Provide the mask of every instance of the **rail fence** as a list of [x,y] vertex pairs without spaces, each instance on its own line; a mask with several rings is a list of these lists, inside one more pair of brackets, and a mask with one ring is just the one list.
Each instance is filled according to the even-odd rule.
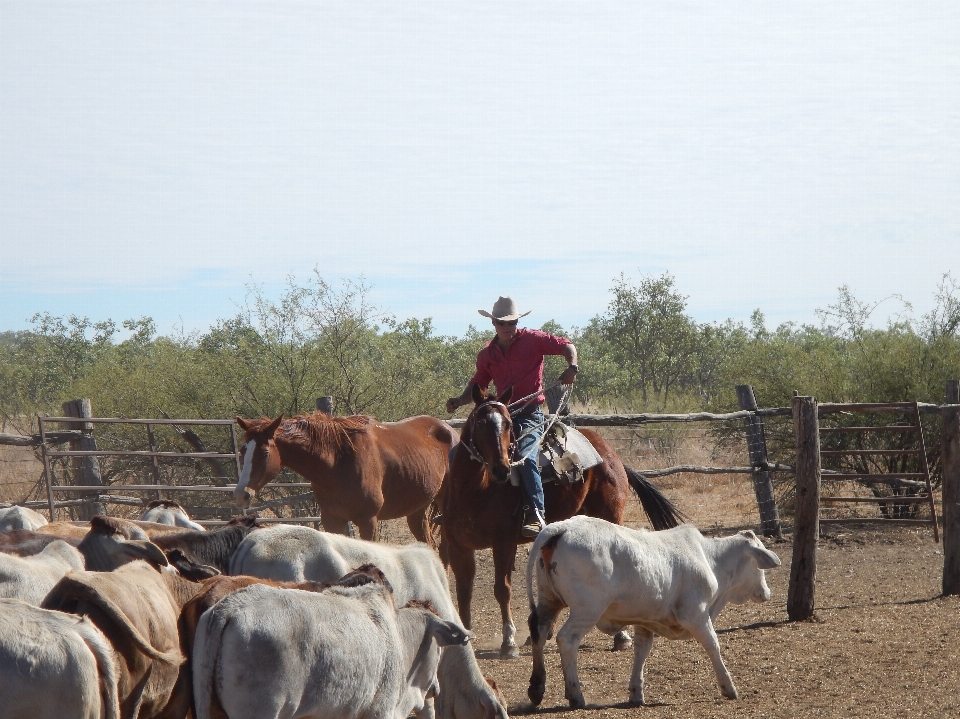
[[[221,524],[236,512],[222,494],[232,492],[239,474],[236,431],[232,420],[94,418],[88,399],[64,403],[64,417],[39,417],[39,434],[31,436],[0,435],[0,445],[39,446],[44,471],[33,487],[33,495],[16,502],[35,509],[45,509],[51,517],[84,520],[113,506],[115,512],[131,512],[158,498],[177,499],[201,524]],[[702,528],[716,530],[756,526],[768,537],[782,537],[781,515],[792,515],[795,490],[793,459],[795,448],[792,408],[759,408],[750,385],[736,387],[741,410],[727,413],[641,414],[566,414],[563,420],[575,426],[593,428],[611,443],[626,463],[653,480]],[[273,514],[269,520],[319,523],[319,514],[309,484],[285,470],[278,481],[265,487],[258,503],[246,511]],[[872,500],[879,512],[857,511],[845,500],[837,510],[824,509],[824,521],[868,521],[876,518],[931,522],[936,513],[931,490],[922,497],[905,498],[915,480],[904,476],[897,481],[908,489],[898,494],[896,512],[888,511],[893,505],[879,495]],[[902,405],[860,405],[821,403],[817,406],[820,415],[882,410]],[[212,452],[192,429],[219,429],[226,434],[214,441],[229,451]],[[93,426],[101,436],[106,430],[123,428],[128,434],[105,437],[120,449],[98,449]],[[845,476],[848,496],[871,492],[861,481],[864,477]],[[146,449],[136,448],[130,430],[145,431]],[[917,404],[917,413],[939,413],[940,405]],[[317,407],[332,413],[332,398],[319,398]],[[921,499],[930,507],[929,517],[918,518]],[[638,510],[626,521],[644,522]],[[174,429],[176,434],[162,438],[163,429]],[[548,402],[555,410],[556,395],[548,395]],[[206,465],[206,472],[197,473],[196,464]],[[463,419],[448,422],[455,427],[462,426]],[[823,474],[843,474],[825,467]],[[111,463],[110,471],[103,471],[103,463]],[[191,451],[183,451],[183,441],[190,445]],[[832,499],[824,495],[824,506]]]
[[[707,529],[729,527],[731,517],[746,526],[758,526],[768,538],[782,536],[781,508],[793,515],[793,551],[786,611],[791,620],[809,619],[814,614],[817,544],[824,524],[877,521],[929,525],[935,542],[943,525],[943,594],[960,594],[960,381],[948,380],[944,405],[909,402],[873,403],[818,403],[814,397],[794,396],[791,407],[759,408],[750,386],[737,386],[740,411],[725,413],[599,415],[567,414],[563,420],[575,426],[597,428],[615,447],[627,463],[650,478],[657,478],[697,525]],[[182,493],[192,514],[218,517],[198,520],[205,524],[221,524],[232,508],[195,499],[232,491],[239,473],[236,435],[232,420],[117,419],[92,417],[88,400],[65,403],[63,417],[39,417],[39,435],[28,436],[0,434],[0,449],[39,447],[44,473],[33,488],[45,490],[47,500],[27,499],[16,503],[46,509],[53,520],[59,511],[76,512],[76,519],[103,512],[105,504],[143,506],[145,493],[157,497]],[[306,483],[290,481],[267,485],[282,495],[251,507],[251,511],[271,510],[276,516],[264,521],[319,522],[319,516]],[[145,428],[149,449],[97,449],[93,434],[93,425]],[[190,427],[228,430],[230,452],[211,452]],[[180,472],[181,483],[161,481],[178,475],[163,468],[163,462],[206,462],[210,483],[197,482],[197,472]],[[156,429],[173,428],[195,451],[165,449]],[[724,506],[721,519],[709,522],[707,509],[696,504],[698,493],[711,506],[734,498],[735,512]],[[689,482],[673,477],[721,478],[727,484],[700,492]],[[925,443],[923,416],[940,418],[939,442]],[[112,467],[106,485],[100,464],[106,460],[141,462],[141,469]],[[752,502],[743,501],[749,490],[734,478],[745,475],[751,478]],[[123,481],[144,475],[144,461],[150,461],[145,474],[153,481]],[[330,398],[321,398],[317,406],[330,412]],[[942,491],[941,513],[937,513],[937,489]],[[57,465],[67,480],[58,482]],[[462,426],[462,420],[450,420],[451,426]],[[777,455],[792,461],[770,461]],[[870,418],[894,415],[878,422]],[[54,448],[69,443],[68,451]],[[867,512],[852,507],[866,504]],[[732,463],[745,454],[746,462]],[[389,530],[381,538],[392,540]]]

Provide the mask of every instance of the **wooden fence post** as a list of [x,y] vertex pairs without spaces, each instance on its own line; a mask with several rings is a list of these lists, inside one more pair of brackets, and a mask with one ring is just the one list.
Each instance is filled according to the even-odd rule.
[[[941,444],[943,544],[944,559],[942,582],[942,591],[944,595],[960,595],[960,410],[956,407],[942,409],[943,425]],[[946,404],[951,405],[960,404],[960,380],[949,380],[946,384]]]
[[[782,538],[782,531],[770,471],[760,471],[753,474],[753,483],[764,536]],[[760,416],[744,417],[748,452],[751,466],[756,467],[766,466],[768,460],[765,442],[764,428]],[[758,407],[752,385],[737,385],[736,389],[740,410],[756,411]]]
[[[102,486],[102,480],[97,458],[92,456],[70,457],[71,472],[73,479],[73,484],[77,486]],[[97,447],[93,433],[93,423],[85,422],[70,423],[68,428],[83,431],[85,436],[70,442],[69,447],[70,451],[95,451]],[[62,403],[63,417],[89,418],[93,416],[90,399],[78,399]],[[83,502],[76,507],[76,516],[82,520],[90,520],[93,516],[106,514],[103,504],[97,500]],[[80,497],[85,500],[91,498],[87,492]]]
[[793,621],[810,619],[814,615],[817,550],[819,535],[819,507],[821,474],[820,459],[820,445],[817,402],[814,397],[795,396],[792,401],[792,409],[796,443],[796,504],[794,528],[794,543],[787,603],[788,618]]
[[315,404],[316,410],[333,417],[333,396],[324,396],[316,399]]

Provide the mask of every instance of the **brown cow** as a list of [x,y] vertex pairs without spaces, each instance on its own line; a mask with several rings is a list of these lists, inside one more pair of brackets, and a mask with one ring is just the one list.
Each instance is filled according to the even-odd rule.
[[101,630],[113,646],[119,678],[118,687],[122,716],[136,716],[140,719],[184,717],[189,708],[190,696],[189,675],[180,671],[184,658],[180,651],[177,621],[182,607],[202,586],[185,580],[166,567],[166,559],[162,552],[147,540],[125,538],[126,534],[137,535],[143,531],[105,517],[91,519],[91,531],[80,545],[89,566],[94,565],[101,571],[73,572],[62,579],[47,595],[42,607],[87,616]]
[[[139,520],[132,520],[120,518],[110,518],[117,522],[136,527],[143,531],[146,538],[150,538],[166,534],[193,531],[189,528],[154,522]],[[73,537],[82,538],[86,536],[90,529],[90,524],[81,525],[66,521],[59,521],[45,525],[36,531],[41,534],[54,535],[60,537]]]
[[10,554],[23,557],[39,553],[52,542],[63,541],[75,547],[79,547],[80,539],[76,537],[60,537],[50,534],[44,534],[29,530],[19,529],[0,532],[0,553]]

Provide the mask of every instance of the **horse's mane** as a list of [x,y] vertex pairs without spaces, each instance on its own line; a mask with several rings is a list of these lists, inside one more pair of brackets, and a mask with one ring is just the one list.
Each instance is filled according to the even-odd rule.
[[306,415],[298,415],[285,420],[278,431],[279,435],[292,439],[305,439],[308,443],[310,452],[318,454],[326,450],[340,451],[346,448],[354,450],[353,436],[358,433],[365,432],[373,422],[372,418],[366,415],[359,415],[343,417],[332,417],[320,412],[316,412]]

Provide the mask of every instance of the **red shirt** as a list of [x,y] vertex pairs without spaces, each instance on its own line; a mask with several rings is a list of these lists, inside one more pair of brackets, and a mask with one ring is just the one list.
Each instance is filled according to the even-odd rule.
[[503,393],[508,387],[513,387],[512,399],[516,400],[539,391],[539,396],[528,401],[530,405],[542,403],[545,399],[542,390],[544,355],[561,355],[565,345],[572,344],[568,339],[551,335],[539,330],[520,328],[517,332],[514,340],[505,352],[495,341],[489,341],[477,357],[476,364],[477,370],[471,381],[482,389],[486,389],[492,379],[499,394]]

